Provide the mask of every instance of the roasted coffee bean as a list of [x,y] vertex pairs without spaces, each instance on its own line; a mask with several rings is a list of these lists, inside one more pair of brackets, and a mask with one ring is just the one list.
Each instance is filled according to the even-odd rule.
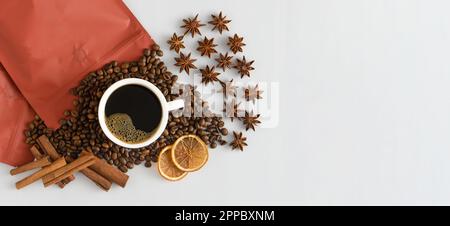
[[126,166],[128,169],[133,169],[134,167],[134,163],[130,162],[128,162],[127,161]]
[[222,128],[220,131],[222,135],[226,136],[227,134],[228,136],[228,130],[226,128]]
[[144,51],[144,55],[147,57],[149,57],[151,53],[151,50],[149,49],[145,49]]
[[124,166],[119,166],[119,168],[123,173],[127,173],[128,171],[128,169]]
[[135,66],[133,67],[129,70],[133,73],[134,73],[138,72],[139,68]]
[[91,120],[95,119],[95,115],[93,114],[88,114],[87,117],[90,121]]
[[121,66],[122,69],[128,69],[130,66],[130,64],[128,63],[123,63]]
[[29,144],[33,144],[31,143],[35,140],[33,138],[29,137],[27,138],[26,139],[26,143]]
[[199,126],[204,127],[205,127],[206,123],[205,119],[201,118],[203,119],[200,119],[199,124]]
[[128,162],[127,161],[125,158],[121,157],[120,159],[119,157],[119,162],[124,165]]
[[119,157],[118,156],[117,153],[112,153],[111,156],[112,159],[115,160]]
[[146,156],[150,154],[150,150],[149,149],[145,149],[140,152],[141,154],[141,156]]
[[160,46],[158,44],[154,44],[153,46],[152,44],[152,50],[159,51],[160,50]]

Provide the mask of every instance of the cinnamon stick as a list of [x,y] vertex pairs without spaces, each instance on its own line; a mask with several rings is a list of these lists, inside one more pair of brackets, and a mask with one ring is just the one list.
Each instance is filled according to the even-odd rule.
[[44,156],[38,149],[37,147],[33,145],[30,149],[30,151],[34,157],[38,160],[43,158]]
[[[40,146],[41,146],[42,150],[54,160],[58,159],[61,157],[54,147],[51,143],[47,136],[43,135],[39,137],[37,141]],[[65,184],[67,184],[74,180],[76,178],[72,175],[62,182]],[[49,181],[45,181],[44,179],[44,183]]]
[[[33,145],[30,149],[30,151],[34,157],[38,160],[44,157],[44,155],[39,151],[37,147]],[[57,184],[61,189],[65,187],[65,184],[61,182],[57,183]]]
[[48,155],[54,160],[58,159],[61,157],[54,147],[51,143],[47,136],[43,135],[36,140],[44,152]]
[[[94,171],[110,181],[115,183],[122,187],[125,187],[127,182],[129,178],[129,176],[125,174],[121,171],[115,167],[108,164],[106,161],[98,159],[98,160],[94,165],[90,166],[90,169]],[[81,156],[89,155],[93,155],[92,154],[86,151],[81,152]]]
[[55,161],[50,165],[27,177],[20,181],[16,183],[16,187],[17,189],[21,189],[35,182],[51,172],[52,172],[66,165],[66,162],[64,158],[60,158]]
[[82,156],[76,160],[59,169],[52,172],[43,177],[44,183],[45,184],[49,184],[49,182],[67,173],[67,172],[72,170],[89,161],[94,159],[94,157],[91,153],[91,155]]
[[45,157],[40,159],[24,165],[11,170],[10,173],[11,175],[15,175],[29,171],[34,169],[41,168],[52,164],[49,157]]
[[105,191],[109,191],[112,185],[112,182],[108,180],[94,171],[88,168],[84,169],[80,172],[83,174],[96,184],[99,187]]
[[64,169],[63,174],[49,181],[49,182],[43,185],[46,187],[47,187],[59,182],[73,174],[88,167],[92,165],[96,162],[96,159],[91,159],[87,161],[82,163],[82,164],[75,166],[69,166],[72,164],[70,164],[60,169]]

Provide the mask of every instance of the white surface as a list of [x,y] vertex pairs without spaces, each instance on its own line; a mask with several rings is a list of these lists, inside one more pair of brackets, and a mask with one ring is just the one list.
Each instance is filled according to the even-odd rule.
[[299,0],[285,1],[237,0],[217,1],[199,0],[155,1],[129,1],[128,5],[158,42],[163,43],[179,25],[180,19],[199,11],[203,20],[211,13],[221,10],[233,20],[232,30],[246,37],[246,54],[256,59],[254,80],[280,83],[279,124],[274,128],[265,128],[249,135],[249,146],[244,153],[218,150],[211,151],[210,161],[204,169],[177,183],[166,182],[158,176],[155,167],[149,170],[141,167],[132,171],[128,187],[124,190],[114,187],[110,193],[103,193],[81,176],[63,191],[56,188],[43,189],[40,183],[16,192],[13,185],[17,178],[8,175],[9,166],[0,165],[0,204],[118,204],[141,205],[257,205],[426,204],[450,204],[450,88],[450,18],[448,1],[419,0]]

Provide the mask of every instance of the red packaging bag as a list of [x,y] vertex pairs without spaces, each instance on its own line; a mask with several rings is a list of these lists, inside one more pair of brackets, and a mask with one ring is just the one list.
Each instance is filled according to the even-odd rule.
[[23,95],[32,107],[50,128],[57,128],[59,120],[66,109],[72,109],[73,97],[68,90],[78,85],[79,81],[90,72],[99,68],[113,60],[128,61],[136,59],[141,53],[144,48],[148,48],[154,43],[149,35],[121,0],[22,0],[18,1],[0,0],[0,60]]
[[0,134],[0,162],[15,166],[21,165],[28,162],[32,161],[33,158],[29,150],[30,147],[25,143],[25,136],[23,131],[28,122],[33,119],[34,113],[28,103],[15,86],[2,66],[0,64],[0,123],[1,127]]

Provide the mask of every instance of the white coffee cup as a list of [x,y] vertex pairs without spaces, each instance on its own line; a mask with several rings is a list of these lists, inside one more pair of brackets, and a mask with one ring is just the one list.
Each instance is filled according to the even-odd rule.
[[[184,100],[176,100],[171,102],[167,102],[163,94],[156,86],[149,82],[145,80],[133,78],[124,79],[117,82],[110,86],[104,93],[100,101],[98,109],[98,117],[100,125],[103,131],[108,138],[113,142],[118,145],[126,148],[135,149],[145,147],[151,144],[157,140],[161,136],[165,129],[167,125],[170,111],[176,110],[184,107]],[[159,124],[157,128],[153,131],[151,136],[143,142],[139,143],[127,143],[117,138],[109,129],[106,122],[105,108],[108,100],[113,92],[122,87],[128,85],[138,85],[148,89],[155,94],[158,99],[161,106],[162,112],[162,116]]]

